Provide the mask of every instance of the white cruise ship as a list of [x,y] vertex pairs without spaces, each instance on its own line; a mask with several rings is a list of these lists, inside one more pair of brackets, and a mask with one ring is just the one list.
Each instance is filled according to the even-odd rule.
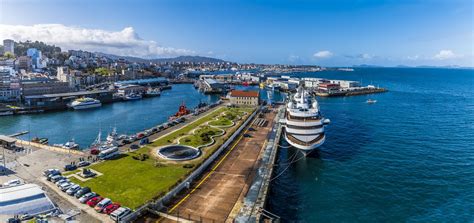
[[100,101],[92,98],[79,98],[70,103],[70,107],[76,110],[92,108],[99,107],[102,105]]
[[306,155],[323,144],[325,141],[324,125],[329,124],[329,119],[323,118],[319,110],[318,102],[301,86],[296,93],[289,98],[285,115],[285,139],[291,146],[295,147],[301,151]]

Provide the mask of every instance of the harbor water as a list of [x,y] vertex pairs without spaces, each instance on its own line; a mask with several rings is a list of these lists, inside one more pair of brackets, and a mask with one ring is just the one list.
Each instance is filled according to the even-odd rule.
[[167,121],[168,117],[176,113],[181,103],[184,102],[189,109],[196,107],[200,102],[211,103],[218,101],[218,96],[205,95],[195,90],[192,84],[179,84],[173,85],[172,89],[162,91],[161,96],[152,98],[145,98],[141,100],[121,102],[110,104],[106,104],[99,108],[83,110],[74,110],[54,112],[39,114],[11,116],[6,116],[0,117],[0,134],[8,135],[24,131],[29,131],[31,133],[20,137],[24,139],[31,139],[34,137],[44,137],[48,138],[50,144],[60,143],[64,143],[73,138],[79,144],[81,148],[86,148],[94,141],[101,130],[103,138],[115,127],[119,134],[133,134],[163,123]]
[[[280,216],[284,222],[474,222],[474,70],[447,69],[373,68],[357,69],[353,72],[325,72],[297,75],[361,81],[366,85],[371,84],[388,88],[389,92],[379,94],[337,98],[319,98],[322,112],[332,122],[326,129],[326,142],[318,152],[293,164],[278,178],[272,181],[268,211]],[[279,153],[276,174],[284,171],[295,150],[282,148]],[[365,103],[368,98],[378,101],[374,104]]]

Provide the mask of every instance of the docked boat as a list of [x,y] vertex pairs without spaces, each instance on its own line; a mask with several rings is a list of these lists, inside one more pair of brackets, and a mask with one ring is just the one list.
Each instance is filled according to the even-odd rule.
[[179,108],[177,113],[174,115],[169,117],[169,121],[172,121],[180,117],[187,115],[191,113],[192,112],[188,109],[187,108],[184,102],[185,101],[183,101]]
[[329,119],[325,119],[321,114],[319,109],[319,105],[315,98],[309,94],[310,93],[300,86],[295,94],[290,97],[288,101],[285,116],[285,133],[284,135],[287,142],[292,146],[302,151],[305,156],[325,142],[325,137],[324,126],[330,123]]
[[140,94],[135,93],[131,93],[129,94],[128,94],[124,96],[124,100],[138,100],[142,99],[142,95]]
[[15,113],[12,111],[0,111],[0,116],[7,116],[12,115]]
[[148,88],[146,92],[145,91],[145,96],[148,97],[153,97],[160,96],[161,94],[161,92],[159,88]]
[[39,143],[45,145],[49,144],[48,143],[48,138],[42,138],[34,137],[31,141],[35,143]]
[[69,108],[70,107],[76,110],[86,109],[99,107],[103,105],[101,103],[99,100],[91,98],[83,97],[85,98],[80,98],[75,100],[69,104]]
[[67,149],[79,149],[79,144],[75,143],[74,139],[71,140],[63,144],[54,144],[53,146],[62,148]]

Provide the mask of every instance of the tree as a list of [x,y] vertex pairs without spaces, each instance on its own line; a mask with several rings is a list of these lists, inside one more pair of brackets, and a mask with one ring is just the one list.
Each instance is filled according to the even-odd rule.
[[15,58],[14,54],[10,52],[5,52],[4,55],[4,57],[8,58],[6,59],[11,59]]

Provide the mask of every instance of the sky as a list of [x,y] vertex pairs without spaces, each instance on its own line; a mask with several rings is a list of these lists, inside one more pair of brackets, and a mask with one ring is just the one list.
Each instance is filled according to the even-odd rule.
[[0,39],[12,38],[18,41],[37,40],[60,46],[63,50],[76,49],[148,58],[172,57],[182,55],[202,55],[242,63],[295,64],[304,64],[328,66],[347,66],[365,64],[386,66],[407,65],[411,66],[422,65],[443,66],[447,65],[474,66],[474,1],[470,0],[326,0],[295,0],[291,1],[243,0],[40,0],[0,0]]

